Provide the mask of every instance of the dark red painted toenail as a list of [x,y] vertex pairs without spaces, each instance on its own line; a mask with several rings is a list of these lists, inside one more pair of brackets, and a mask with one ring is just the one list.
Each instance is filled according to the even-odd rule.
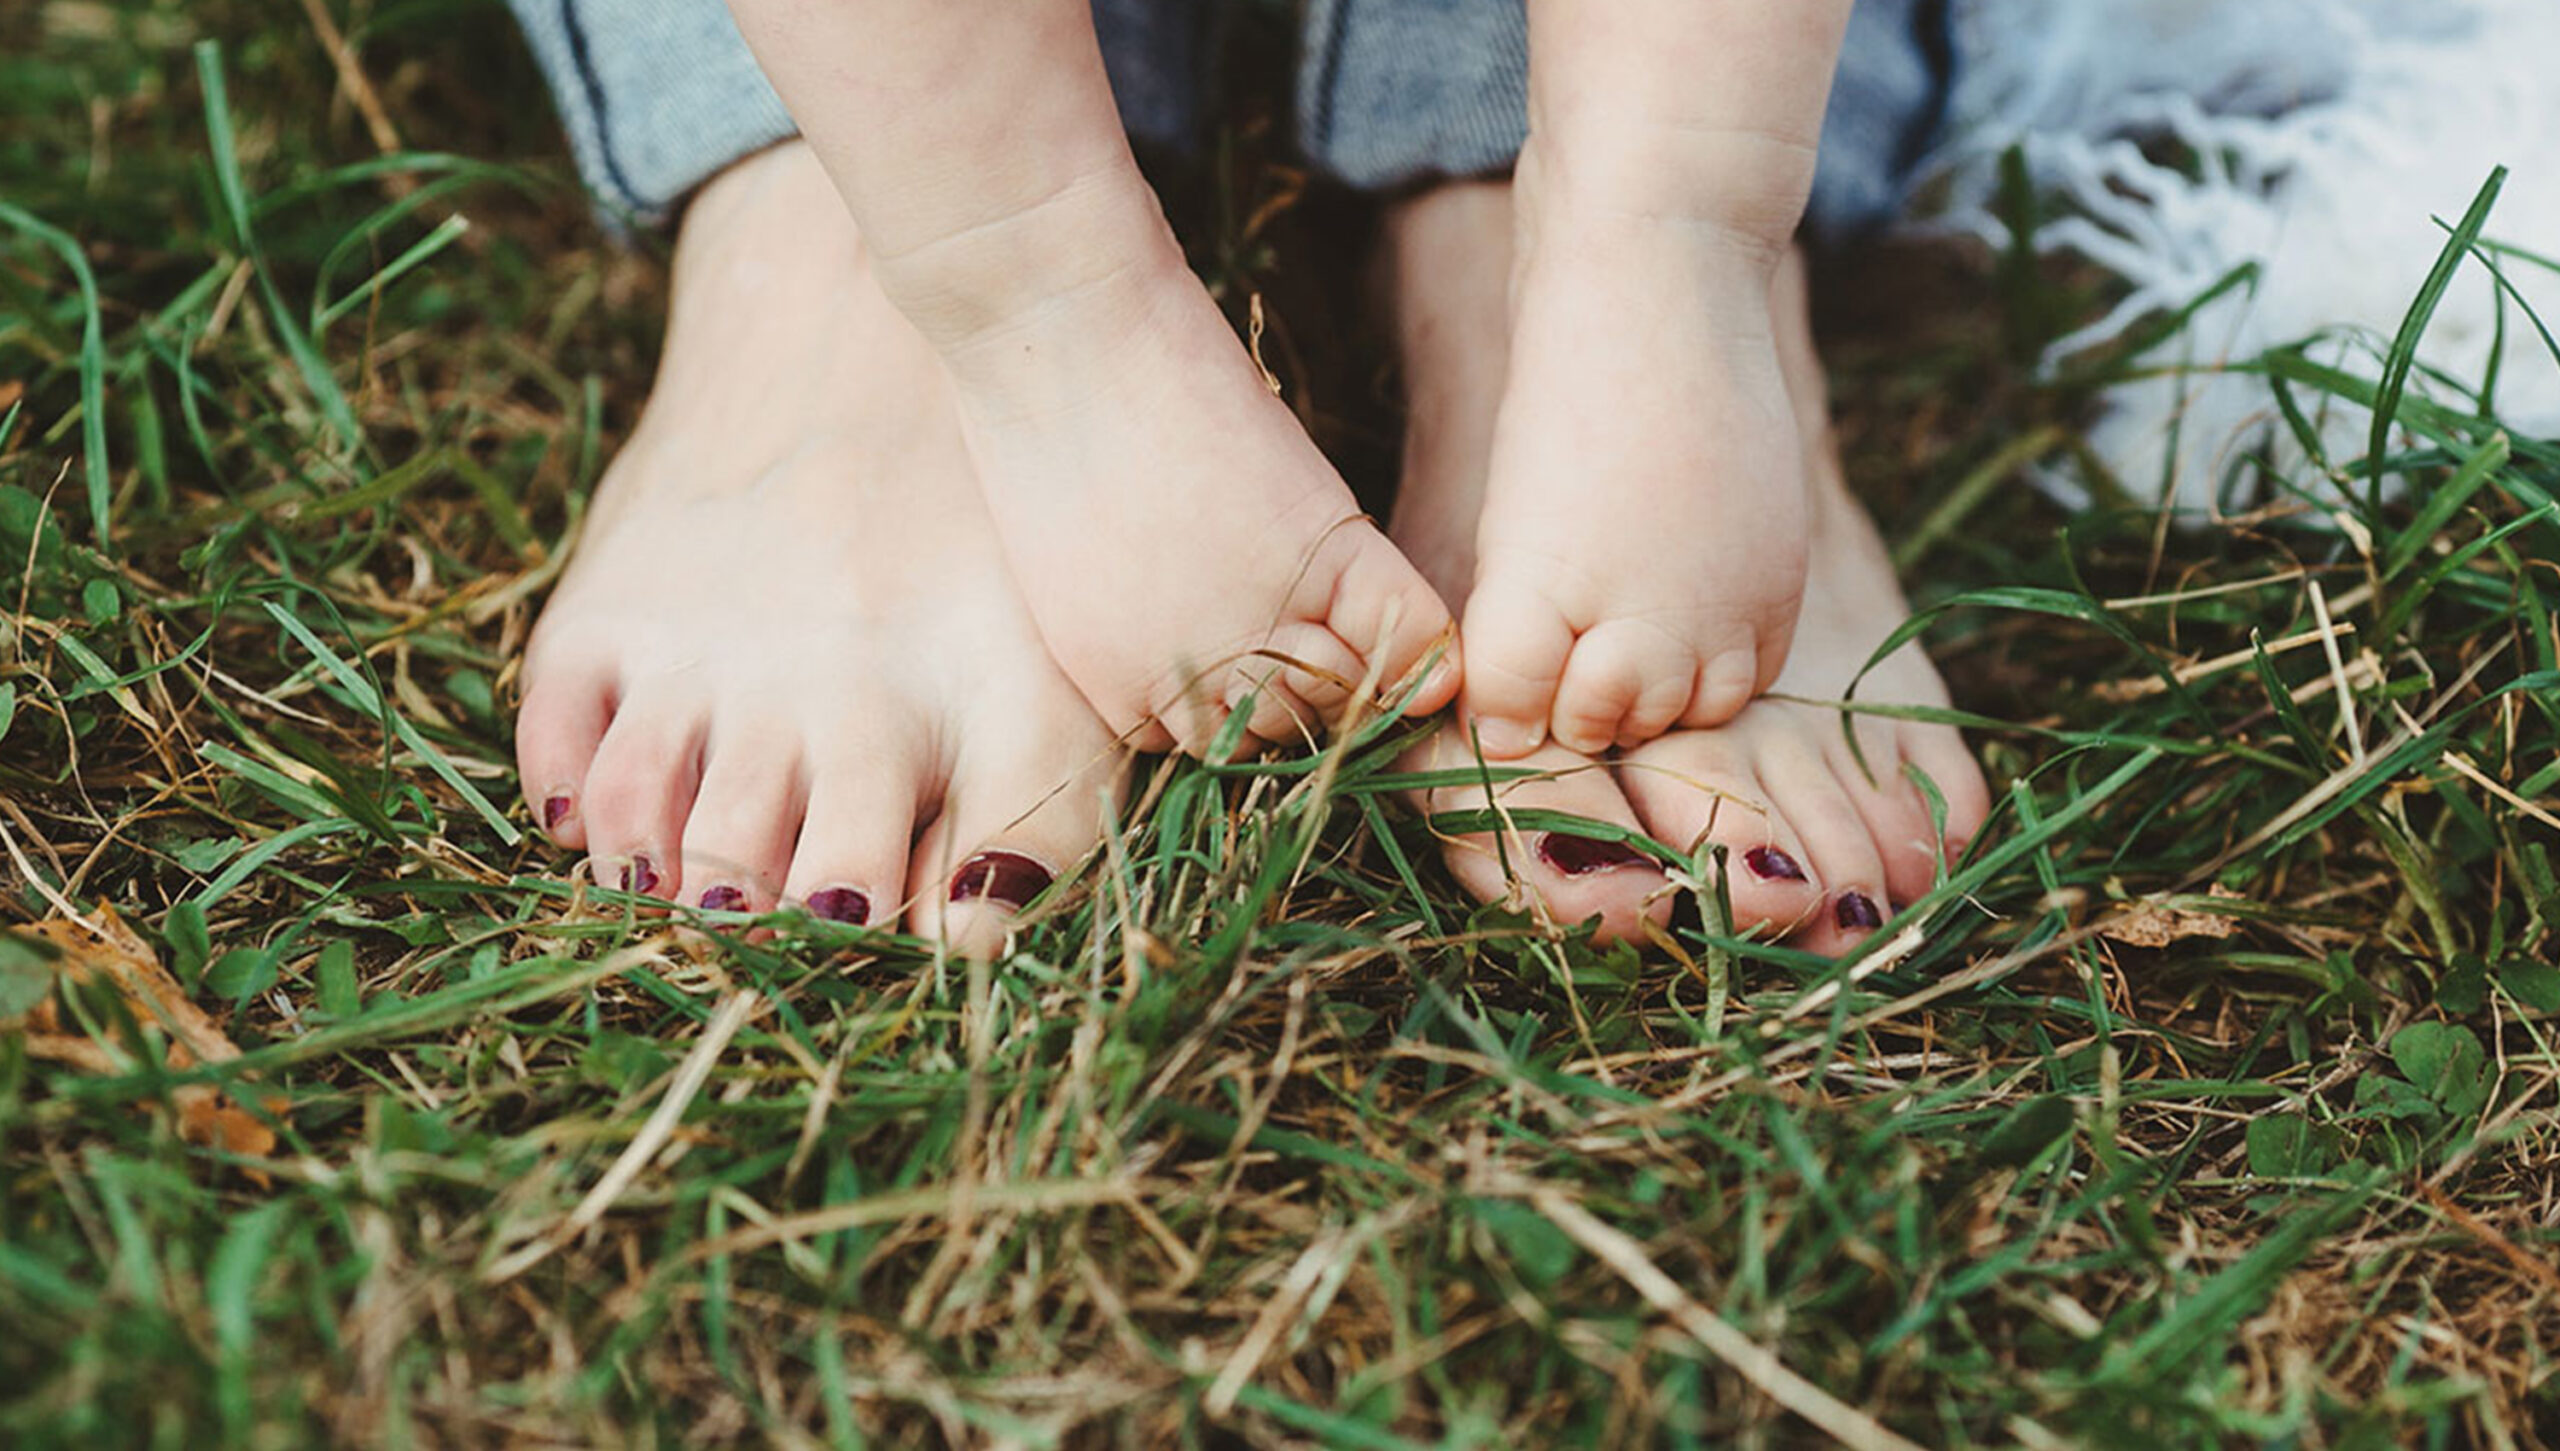
[[741,889],[728,885],[718,885],[707,889],[701,894],[700,905],[703,910],[727,912],[744,910],[747,898]]
[[1756,875],[1765,880],[1803,881],[1807,878],[1802,868],[1788,853],[1776,847],[1764,845],[1751,849],[1744,854],[1745,865]]
[[1611,869],[1646,866],[1649,861],[1642,854],[1622,843],[1549,831],[1538,838],[1535,849],[1539,858],[1556,871],[1572,877],[1579,877]]
[[543,807],[543,817],[546,830],[556,830],[569,814],[572,806],[571,799],[565,795],[553,795],[546,800]]
[[825,920],[858,925],[867,922],[870,912],[870,904],[866,895],[859,890],[837,887],[820,890],[810,895],[806,904],[812,915]]
[[1029,857],[1009,851],[993,850],[979,853],[963,863],[953,877],[949,898],[955,902],[985,898],[1017,907],[1030,903],[1051,885],[1054,874]]
[[622,869],[620,880],[621,889],[627,892],[642,894],[654,893],[660,882],[659,876],[647,856],[634,856]]
[[1849,891],[1840,895],[1835,908],[1835,919],[1840,928],[1852,930],[1871,930],[1881,926],[1884,918],[1875,901],[1861,892]]

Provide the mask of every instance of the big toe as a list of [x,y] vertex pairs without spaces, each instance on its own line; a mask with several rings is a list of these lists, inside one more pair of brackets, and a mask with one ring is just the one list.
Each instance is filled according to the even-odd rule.
[[1124,779],[1125,755],[1091,714],[1071,705],[1072,696],[1057,709],[993,710],[964,731],[939,815],[918,839],[909,865],[907,921],[918,934],[940,938],[963,956],[993,957],[1028,909],[1095,849]]
[[1498,759],[1517,760],[1538,749],[1546,740],[1557,693],[1577,637],[1573,622],[1538,589],[1489,570],[1467,601],[1463,631],[1467,646],[1463,702],[1485,754]]
[[1644,940],[1646,926],[1668,920],[1667,878],[1649,858],[1625,842],[1623,834],[1641,829],[1636,812],[1605,765],[1551,743],[1521,760],[1495,763],[1479,760],[1463,727],[1452,721],[1437,731],[1400,763],[1408,771],[1481,773],[1480,779],[1426,790],[1422,805],[1435,819],[1492,817],[1479,829],[1438,830],[1446,865],[1462,886],[1480,901],[1517,903],[1560,925],[1594,922],[1596,941]]
[[[1404,702],[1405,714],[1419,716],[1436,712],[1456,697],[1460,681],[1452,616],[1441,597],[1393,544],[1365,519],[1346,526],[1335,536],[1335,548],[1346,551],[1321,622],[1376,678],[1387,703]],[[1323,693],[1322,681],[1312,687],[1317,696]]]

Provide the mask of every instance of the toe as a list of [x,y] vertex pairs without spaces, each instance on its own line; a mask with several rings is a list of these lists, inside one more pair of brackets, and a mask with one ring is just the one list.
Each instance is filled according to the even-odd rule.
[[784,884],[784,896],[823,920],[853,925],[887,924],[897,920],[905,896],[910,842],[930,768],[921,740],[912,733],[884,729],[831,741],[813,761],[800,832]]
[[625,701],[599,745],[588,773],[580,806],[585,819],[588,849],[599,885],[672,898],[681,888],[676,851],[699,779],[701,729],[698,715],[673,703],[637,698]]
[[999,951],[1018,914],[1086,856],[1101,839],[1106,793],[1119,790],[1121,756],[1089,715],[1079,712],[981,720],[976,730],[967,732],[938,816],[919,837],[908,869],[909,923],[918,934],[941,937],[964,956],[989,956]]
[[[1863,763],[1836,734],[1828,743],[1839,779],[1845,783],[1883,863],[1884,881],[1896,904],[1911,904],[1935,888],[1942,867],[1958,858],[1986,817],[1988,801],[1981,774],[1958,734],[1946,727],[1887,721],[1871,717],[1860,721],[1859,734]],[[1943,834],[1916,776],[1926,778],[1944,803]]]
[[686,902],[713,911],[763,911],[773,906],[782,887],[801,819],[804,794],[798,738],[770,728],[750,727],[726,738],[716,729],[707,745],[701,783],[684,826],[678,870]]
[[1572,622],[1535,590],[1507,585],[1498,575],[1487,574],[1468,601],[1463,632],[1467,644],[1463,701],[1487,755],[1512,760],[1535,750],[1545,738],[1564,668],[1576,640]]
[[1315,743],[1329,723],[1345,721],[1367,665],[1361,654],[1320,625],[1285,626],[1270,642],[1231,669],[1224,694],[1228,710],[1245,710],[1250,734],[1260,740],[1304,748]]
[[[1378,671],[1381,694],[1397,699],[1419,671],[1431,666],[1429,676],[1407,708],[1407,715],[1426,715],[1445,707],[1457,694],[1458,674],[1451,659],[1433,664],[1434,652],[1448,653],[1452,620],[1447,605],[1385,536],[1365,522],[1345,527],[1340,536],[1348,538],[1354,551],[1338,576],[1322,623],[1357,662],[1367,662],[1382,653],[1385,661]],[[1367,670],[1365,664],[1341,673],[1355,684]]]
[[[1596,941],[1644,940],[1646,924],[1667,922],[1671,906],[1666,877],[1647,856],[1620,841],[1513,822],[1500,831],[1441,835],[1445,863],[1462,886],[1480,901],[1520,901],[1543,918],[1559,924],[1595,922]],[[1502,765],[1538,769],[1540,776],[1432,792],[1423,809],[1433,814],[1480,812],[1490,807],[1502,813],[1557,813],[1612,827],[1640,829],[1636,813],[1605,765],[1551,743],[1524,759]],[[1451,721],[1403,760],[1404,770],[1470,768],[1477,763],[1464,728]]]
[[1894,901],[1872,823],[1856,801],[1858,790],[1823,753],[1791,750],[1769,764],[1766,777],[1774,799],[1802,840],[1825,891],[1821,907],[1804,924],[1792,940],[1809,950],[1835,956],[1855,948],[1892,914]]
[[1683,732],[1664,737],[1627,756],[1618,776],[1646,829],[1659,840],[1697,855],[1708,843],[1724,846],[1724,882],[1735,931],[1763,928],[1790,933],[1821,909],[1823,879],[1804,839],[1765,786],[1755,758],[1761,743],[1750,732],[1728,730]]
[[1898,743],[1889,737],[1865,743],[1865,766],[1873,771],[1873,782],[1843,741],[1832,742],[1834,772],[1864,824],[1865,831],[1880,860],[1883,885],[1894,903],[1914,902],[1934,887],[1942,858],[1925,800],[1906,774]]
[[1956,729],[1934,726],[1905,726],[1903,752],[1907,763],[1930,780],[1945,804],[1944,843],[1949,860],[1958,859],[1986,822],[1991,806],[1989,787],[1978,762]]
[[1611,619],[1583,632],[1573,645],[1556,693],[1552,716],[1553,735],[1560,743],[1585,754],[1598,754],[1615,745],[1634,746],[1661,734],[1686,711],[1697,675],[1696,656],[1672,634],[1643,621]]
[[1756,697],[1772,685],[1783,662],[1783,651],[1773,656],[1752,646],[1712,651],[1699,675],[1698,685],[1678,723],[1691,728],[1713,728],[1730,722]]
[[581,809],[584,784],[597,749],[613,718],[610,678],[601,672],[543,676],[529,689],[519,715],[516,738],[521,789],[534,818],[558,845],[574,850],[587,845],[585,813]]

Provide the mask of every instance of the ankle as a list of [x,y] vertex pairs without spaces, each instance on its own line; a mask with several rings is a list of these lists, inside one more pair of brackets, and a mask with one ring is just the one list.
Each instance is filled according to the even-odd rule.
[[1766,283],[1790,249],[1810,189],[1812,156],[1771,137],[1746,135],[1706,139],[1630,119],[1533,130],[1522,151],[1517,174],[1524,243],[1532,233],[1611,246],[1649,238],[1671,240],[1714,264],[1717,271]]
[[1180,249],[1152,192],[1133,164],[1111,164],[1067,178],[1023,201],[1002,203],[966,223],[876,254],[873,262],[884,291],[946,359],[982,349],[989,339],[1014,333],[1049,313],[1184,265]]

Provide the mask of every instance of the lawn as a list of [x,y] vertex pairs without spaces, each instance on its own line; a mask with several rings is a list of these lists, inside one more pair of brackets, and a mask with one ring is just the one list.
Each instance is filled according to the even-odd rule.
[[[494,0],[26,0],[0,16],[0,1157],[0,1440],[12,1445],[488,1444],[2538,1446],[2560,1444],[2555,846],[2560,846],[2560,442],[2508,433],[2487,387],[2410,367],[2429,279],[2409,277],[2413,329],[2333,368],[2298,350],[2246,361],[2307,463],[2231,462],[2264,505],[2169,521],[2077,446],[2093,392],[2132,352],[2052,374],[2033,356],[2103,298],[2079,270],[1910,245],[1830,263],[1825,324],[1853,478],[1885,522],[2000,802],[1972,853],[1856,960],[1824,961],[1719,929],[1716,861],[1670,859],[1694,889],[1672,932],[1641,955],[1464,899],[1437,868],[1434,828],[1403,806],[1393,722],[1336,741],[1320,761],[1149,765],[1109,844],[990,965],[785,913],[756,938],[579,884],[517,802],[509,734],[516,659],[592,484],[644,398],[664,298],[664,244],[617,245],[585,211],[535,73]],[[1396,421],[1347,258],[1364,218],[1285,166],[1267,77],[1173,204],[1221,298],[1272,318],[1264,353],[1356,484],[1388,481]],[[2390,426],[2339,455],[2317,420],[2378,403]],[[2067,515],[2022,481],[2039,469],[2080,480],[2100,503]],[[2488,212],[2445,219],[2448,267],[2475,267]]]

